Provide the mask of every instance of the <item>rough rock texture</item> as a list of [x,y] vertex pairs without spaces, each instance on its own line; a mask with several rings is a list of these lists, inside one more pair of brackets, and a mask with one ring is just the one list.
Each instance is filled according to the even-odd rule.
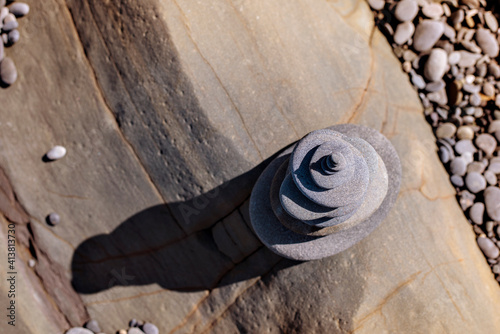
[[[422,114],[419,102],[384,37],[373,26],[372,13],[365,1],[278,1],[194,2],[178,0],[110,1],[50,0],[30,3],[32,10],[20,30],[23,37],[9,55],[16,59],[19,77],[15,85],[0,91],[0,164],[28,216],[19,223],[28,237],[19,246],[19,260],[27,260],[29,243],[38,260],[35,267],[20,273],[19,288],[40,293],[23,293],[21,303],[40,313],[19,312],[18,319],[32,334],[59,332],[71,325],[80,326],[90,317],[98,320],[104,332],[112,332],[134,317],[155,323],[162,332],[336,332],[372,333],[376,331],[424,333],[499,333],[500,292],[456,200],[434,148],[434,137]],[[403,169],[402,191],[390,215],[373,234],[347,251],[317,262],[299,263],[281,259],[260,245],[248,226],[248,198],[253,182],[271,155],[312,130],[347,121],[374,127],[391,139],[401,158]],[[56,144],[68,148],[65,158],[48,164],[42,161],[43,155]],[[62,216],[59,226],[47,226],[43,219],[53,211]],[[2,198],[0,207],[5,217],[4,204],[13,202]]]

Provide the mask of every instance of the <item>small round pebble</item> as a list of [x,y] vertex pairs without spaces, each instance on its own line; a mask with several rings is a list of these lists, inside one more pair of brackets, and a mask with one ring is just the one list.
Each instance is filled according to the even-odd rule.
[[424,20],[418,24],[415,30],[413,45],[414,49],[418,51],[425,51],[431,49],[436,43],[440,38],[444,32],[444,23],[439,21],[429,20]]
[[17,79],[17,70],[11,58],[7,57],[6,57],[1,61],[0,66],[0,77],[2,82],[7,85],[12,85]]
[[484,193],[485,205],[488,216],[492,219],[496,221],[500,221],[500,188],[493,186],[489,186],[485,191]]
[[457,154],[461,155],[465,153],[475,153],[477,150],[475,146],[473,144],[471,140],[467,140],[465,139],[457,142],[454,147]]
[[57,145],[56,145],[46,153],[46,157],[50,160],[57,160],[62,158],[66,155],[67,151],[65,147]]
[[[451,65],[455,65],[459,63],[460,59],[460,53],[455,51],[452,51],[448,56],[448,63]],[[499,69],[500,71],[500,68]]]
[[465,178],[465,183],[470,192],[475,194],[485,189],[486,189],[486,181],[484,177],[479,173],[475,172],[472,172],[467,174]]
[[28,4],[21,2],[18,2],[11,4],[9,8],[10,13],[11,13],[17,17],[21,17],[27,15],[29,12],[30,8]]
[[485,210],[484,204],[480,202],[477,202],[471,207],[469,211],[469,215],[471,219],[474,223],[478,225],[482,225],[483,223],[484,210]]
[[485,237],[482,236],[478,237],[477,242],[480,248],[485,255],[487,257],[491,259],[495,259],[500,255],[500,251],[498,247],[489,239]]
[[399,45],[401,45],[405,43],[412,37],[415,30],[415,26],[414,25],[411,21],[407,21],[399,24],[398,25],[393,36],[394,42]]
[[417,2],[414,0],[403,0],[397,3],[394,14],[397,19],[402,22],[408,21],[412,21],[415,17],[417,14],[419,9],[418,6]]
[[432,49],[424,67],[424,76],[430,81],[437,81],[441,79],[445,73],[447,68],[448,56],[445,50],[438,48]]
[[74,327],[65,332],[65,334],[94,334],[93,332],[88,329],[81,327]]
[[100,333],[101,331],[101,330],[97,321],[92,319],[87,322],[84,327],[90,330],[95,333]]
[[455,125],[451,123],[445,123],[441,125],[440,125],[436,131],[436,136],[439,138],[451,138],[456,133],[457,129]]
[[496,185],[498,181],[497,176],[492,172],[488,170],[484,172],[484,176],[486,180],[489,185]]
[[146,322],[142,327],[143,332],[146,334],[159,334],[159,330],[158,329],[154,324]]
[[457,131],[457,137],[462,140],[463,139],[470,140],[474,138],[474,131],[471,127],[467,126],[460,126]]
[[431,4],[426,4],[422,9],[422,13],[427,17],[433,19],[437,19],[441,17],[444,13],[443,7],[440,4],[436,3],[429,3]]
[[450,178],[451,183],[455,186],[458,187],[463,187],[464,185],[464,181],[462,176],[458,175],[452,175]]
[[29,259],[28,262],[28,266],[31,268],[35,267],[36,263],[37,262],[33,259]]
[[495,138],[490,134],[481,134],[476,138],[475,142],[476,146],[485,152],[488,156],[492,155],[495,150],[497,146],[497,142]]
[[457,175],[464,176],[466,172],[467,164],[464,158],[462,157],[458,157],[451,161],[450,167],[451,173]]

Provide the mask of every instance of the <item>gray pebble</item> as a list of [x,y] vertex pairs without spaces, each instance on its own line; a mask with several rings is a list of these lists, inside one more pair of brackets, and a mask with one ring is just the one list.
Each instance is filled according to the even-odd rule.
[[460,198],[459,201],[461,207],[463,211],[465,211],[474,204],[474,199],[475,201],[476,196],[472,194],[469,191],[465,190],[464,190],[459,193]]
[[474,161],[473,154],[468,152],[466,152],[462,154],[461,157],[462,158],[464,159],[467,165],[473,162]]
[[2,29],[4,32],[8,32],[14,29],[17,29],[18,27],[19,26],[17,21],[15,20],[13,21],[11,21],[5,22],[2,28]]
[[492,172],[488,170],[484,172],[484,176],[486,180],[489,185],[493,185],[493,186],[497,184],[498,180],[496,175]]
[[8,34],[6,33],[4,33],[1,35],[3,44],[8,44]]
[[419,9],[418,6],[417,2],[414,0],[401,0],[396,6],[394,14],[397,19],[402,22],[408,21],[412,21],[415,17],[417,14]]
[[467,115],[463,117],[463,120],[464,124],[468,124],[469,125],[474,123],[475,122],[475,118],[474,117],[470,115]]
[[458,175],[452,175],[450,178],[451,183],[455,186],[457,187],[461,187],[464,186],[464,181],[462,176]]
[[497,79],[500,77],[500,67],[497,63],[492,61],[489,65],[488,63],[488,70],[489,74],[493,76]]
[[[491,122],[488,128],[488,133],[494,133],[499,130],[500,130],[500,120],[495,120]],[[498,95],[499,97],[500,95],[500,94]]]
[[500,159],[499,157],[495,157],[491,159],[489,163],[488,170],[495,174],[500,174]]
[[489,186],[491,187],[486,188],[484,194],[486,210],[490,218],[496,221],[500,221],[500,188],[493,186]]
[[477,85],[466,83],[464,84],[463,85],[463,90],[468,93],[472,94],[477,93],[479,93],[481,89],[481,87]]
[[426,85],[425,81],[422,76],[413,72],[411,75],[411,80],[413,85],[419,89],[423,89],[427,86]]
[[466,177],[465,178],[465,184],[470,192],[475,194],[485,189],[486,187],[486,181],[484,177],[479,173],[475,172],[471,172],[473,173],[468,173]]
[[484,209],[485,211],[484,204],[480,202],[477,202],[471,207],[469,211],[469,215],[471,219],[474,223],[478,225],[482,225],[483,223]]
[[16,29],[12,29],[8,34],[8,40],[9,44],[13,44],[19,41],[20,37],[20,34],[18,30]]
[[483,51],[487,55],[492,58],[498,57],[499,52],[499,46],[498,42],[495,37],[490,31],[483,28],[479,28],[476,32],[475,38],[479,46]]
[[495,222],[489,221],[486,224],[486,230],[487,232],[491,232],[493,231],[494,223]]
[[67,149],[62,146],[56,145],[46,153],[46,157],[50,160],[57,160],[62,158],[66,155]]
[[427,94],[427,98],[431,101],[436,103],[442,106],[447,105],[448,101],[448,99],[447,94],[445,89],[443,89],[441,90],[436,92],[432,92]]
[[430,82],[426,85],[425,90],[429,92],[436,92],[441,90],[447,86],[443,80],[439,80],[439,81]]
[[444,13],[443,7],[440,4],[436,3],[431,3],[424,5],[422,9],[422,13],[427,17],[433,19],[437,19],[441,17]]
[[484,163],[476,161],[474,161],[467,166],[467,173],[471,173],[474,172],[482,174],[484,171],[486,167]]
[[17,70],[11,58],[7,57],[6,57],[1,61],[0,66],[0,77],[3,83],[7,85],[12,85],[17,79]]
[[145,323],[142,327],[143,332],[146,334],[159,334],[159,330],[158,329],[154,324],[150,323]]
[[498,29],[498,22],[496,18],[492,12],[488,11],[484,13],[484,19],[486,24],[490,30],[494,33],[496,33]]
[[434,45],[439,39],[442,35],[444,31],[444,23],[438,21],[428,20],[424,20],[417,25],[414,36],[413,45],[414,49],[418,51],[425,51],[431,49]]
[[426,62],[424,68],[424,76],[430,81],[438,81],[442,78],[446,71],[448,57],[446,52],[442,49],[436,48],[437,49],[432,49]]
[[455,27],[459,27],[463,21],[465,17],[465,14],[463,10],[462,9],[458,9],[458,10],[452,13],[451,16],[452,23],[453,23]]
[[[459,52],[455,51],[454,51],[450,53],[448,57],[448,63],[451,65],[455,65],[459,63],[461,54]],[[500,71],[500,68],[499,69]]]
[[450,167],[451,174],[460,175],[460,176],[464,176],[466,172],[467,164],[464,158],[462,157],[457,157],[451,162]]
[[498,274],[500,273],[500,265],[494,265],[492,268],[493,273]]
[[486,96],[490,97],[494,96],[495,92],[495,88],[494,87],[491,83],[487,82],[483,85],[483,92]]
[[65,332],[65,334],[93,334],[93,332],[88,329],[81,327],[74,327]]
[[491,259],[495,259],[500,255],[500,251],[498,247],[489,239],[481,236],[477,238],[477,242],[480,248],[486,257]]
[[90,330],[95,333],[100,333],[101,331],[100,327],[99,326],[97,321],[95,320],[89,320],[85,325],[84,327]]
[[471,140],[464,139],[459,141],[455,144],[455,150],[457,153],[457,154],[461,155],[467,152],[474,153],[478,150],[476,148],[473,144]]
[[60,218],[59,214],[55,213],[52,213],[48,215],[47,220],[49,223],[50,224],[54,226],[59,224],[61,219]]
[[442,161],[443,164],[445,164],[449,162],[451,158],[449,150],[442,146],[441,146],[438,153],[441,161]]
[[4,59],[5,55],[4,47],[4,43],[1,43],[0,41],[0,62]]
[[465,40],[460,43],[466,50],[467,50],[477,54],[481,53],[482,49],[473,41],[467,41]]
[[497,142],[495,138],[490,134],[481,134],[476,138],[475,142],[476,146],[485,152],[487,156],[488,156],[492,155],[495,150],[497,146]]
[[[444,36],[446,36],[451,42],[455,42],[456,36],[456,32],[452,27],[447,24],[445,24],[444,29]],[[445,50],[451,52],[453,51],[453,46],[450,51],[447,49]]]
[[480,95],[477,93],[475,93],[470,96],[470,104],[473,106],[480,106],[482,101]]
[[396,30],[393,36],[394,42],[399,45],[401,45],[405,43],[412,37],[415,30],[414,24],[410,21],[405,22],[401,23],[396,27]]
[[465,68],[474,66],[476,63],[481,57],[481,55],[479,54],[472,53],[468,51],[461,50],[457,52],[461,53],[460,54],[460,60],[458,64],[461,68]]
[[9,8],[10,13],[11,13],[17,17],[21,17],[27,15],[29,12],[30,8],[28,4],[21,2],[18,2],[11,4]]

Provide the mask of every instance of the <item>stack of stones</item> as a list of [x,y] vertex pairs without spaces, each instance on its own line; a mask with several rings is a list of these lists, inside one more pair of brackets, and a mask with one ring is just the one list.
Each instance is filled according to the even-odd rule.
[[[5,57],[5,52],[4,48],[12,45],[19,41],[20,35],[17,29],[19,25],[18,26],[17,18],[25,16],[29,13],[29,7],[26,3],[0,0],[0,19],[1,37],[2,41],[0,43],[0,78],[4,86],[12,85],[17,80],[17,70],[13,61],[10,57]],[[6,6],[8,2],[10,5]]]
[[498,15],[493,11],[494,1],[488,3],[484,0],[447,0],[442,2],[426,0],[367,0],[375,13],[376,23],[392,44],[394,52],[401,61],[403,70],[409,74],[410,80],[418,92],[424,107],[426,117],[434,129],[439,149],[439,157],[450,173],[451,182],[456,188],[460,205],[473,225],[479,247],[486,257],[496,278],[500,283],[500,190],[498,182],[500,171],[500,161],[498,143],[500,139],[500,101],[499,30]]
[[[115,334],[159,334],[159,330],[154,324],[147,322],[140,322],[135,319],[131,319],[129,323],[129,327],[127,330],[123,329],[117,330]],[[90,320],[82,327],[74,327],[66,331],[65,334],[103,334],[97,321],[95,320]]]

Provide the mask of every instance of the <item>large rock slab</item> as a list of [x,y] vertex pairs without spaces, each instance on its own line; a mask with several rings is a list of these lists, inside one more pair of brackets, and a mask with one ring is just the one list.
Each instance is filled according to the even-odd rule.
[[[123,327],[131,317],[155,322],[161,332],[344,332],[371,333],[375,331],[425,333],[433,332],[492,333],[500,331],[496,310],[500,309],[500,290],[474,240],[473,233],[456,202],[455,195],[435,151],[434,137],[422,114],[420,103],[384,37],[374,28],[371,11],[363,1],[283,1],[193,2],[180,0],[106,1],[51,0],[30,4],[33,8],[21,27],[22,40],[6,53],[15,59],[20,77],[14,86],[1,91],[0,160],[19,202],[29,215],[30,237],[41,262],[34,269],[50,301],[71,325],[79,325],[89,316],[97,319],[106,333]],[[269,156],[313,130],[345,122],[364,124],[383,132],[396,147],[403,165],[402,191],[390,215],[373,234],[349,250],[321,261],[298,263],[282,259],[261,246],[248,227],[248,198],[252,184]],[[35,327],[42,314],[33,315],[19,314],[22,323],[35,334],[64,329],[64,321]],[[68,154],[58,162],[44,163],[41,156],[55,144],[66,146]],[[45,216],[54,211],[61,215],[61,222],[56,228],[45,225]],[[29,293],[22,295],[25,305],[39,305],[39,298]],[[70,281],[78,295],[66,289]]]

